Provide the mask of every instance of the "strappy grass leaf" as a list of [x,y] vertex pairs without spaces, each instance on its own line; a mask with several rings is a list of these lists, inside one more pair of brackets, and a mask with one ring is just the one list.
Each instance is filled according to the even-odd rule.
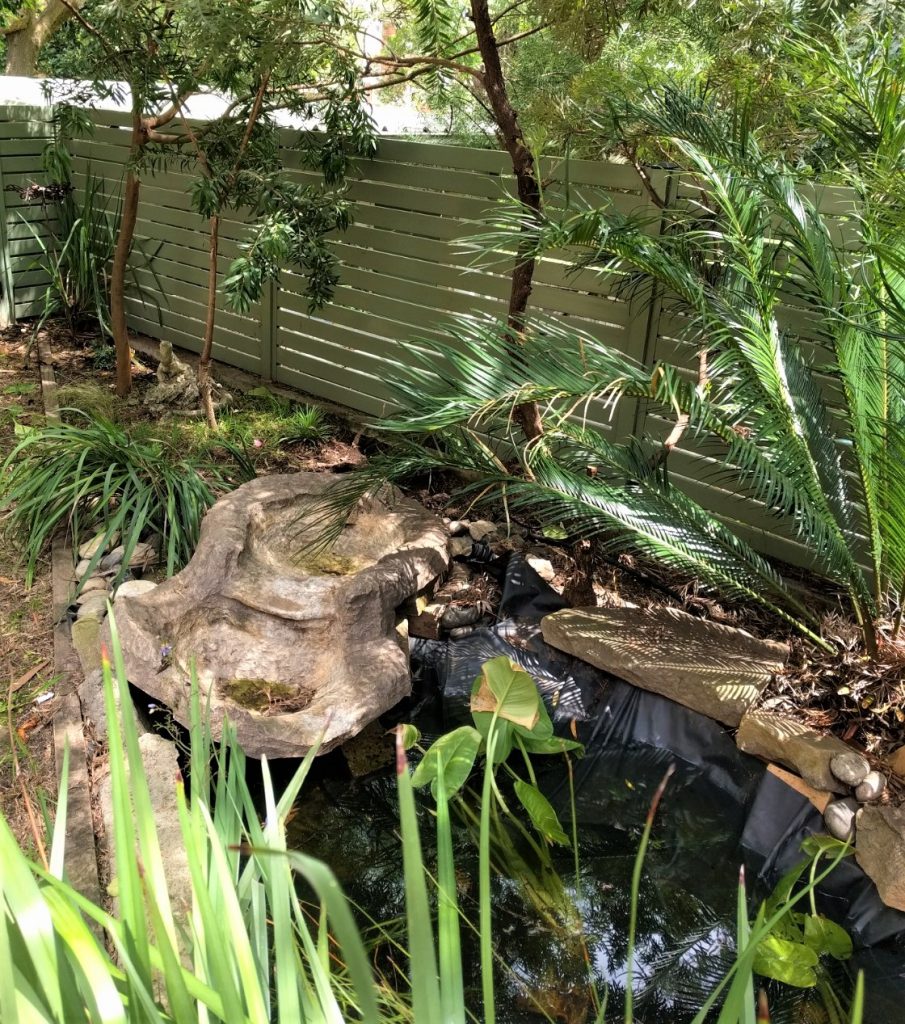
[[[92,420],[78,416],[78,422],[47,426],[24,435],[0,468],[0,512],[6,512],[5,529],[20,545],[25,556],[27,584],[32,581],[37,563],[56,531],[69,527],[75,545],[101,531],[108,538],[119,532],[125,551],[123,563],[126,567],[143,530],[158,534],[161,542],[161,559],[169,575],[187,563],[196,545],[203,516],[217,497],[255,474],[241,450],[226,447],[227,461],[215,460],[209,452],[186,452],[178,433],[167,433],[166,428],[142,426],[131,430],[102,419]],[[92,570],[104,553],[101,548],[92,560]]]

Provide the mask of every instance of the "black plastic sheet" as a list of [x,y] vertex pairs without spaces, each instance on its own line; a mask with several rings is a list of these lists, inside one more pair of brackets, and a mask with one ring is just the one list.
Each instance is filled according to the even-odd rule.
[[[498,576],[502,587],[501,622],[452,642],[416,641],[412,649],[413,667],[424,691],[440,694],[443,729],[467,722],[470,690],[484,660],[504,654],[530,672],[537,682],[553,720],[564,736],[573,721],[587,752],[576,768],[574,781],[579,824],[598,824],[608,818],[607,799],[623,753],[647,746],[666,764],[673,759],[698,769],[701,784],[719,790],[724,826],[736,830],[740,860],[745,860],[750,879],[756,877],[766,892],[787,870],[802,860],[801,843],[806,836],[824,831],[821,816],[809,801],[737,748],[729,732],[719,724],[669,700],[620,681],[543,643],[539,625],[541,617],[566,606],[561,596],[548,586],[520,555],[480,566]],[[857,947],[852,967],[864,969],[867,977],[867,1024],[891,1024],[905,1019],[905,914],[884,905],[871,881],[851,857],[840,864],[820,888],[819,909],[846,928]],[[562,808],[567,798],[560,777],[548,785],[548,795]]]

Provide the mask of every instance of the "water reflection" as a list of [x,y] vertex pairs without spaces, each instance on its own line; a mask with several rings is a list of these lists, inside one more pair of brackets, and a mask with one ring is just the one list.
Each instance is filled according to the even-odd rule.
[[[548,1019],[576,1024],[595,1019],[588,984],[589,972],[598,991],[609,990],[607,1020],[621,1019],[633,864],[650,798],[667,765],[667,754],[641,746],[597,758],[593,780],[585,779],[578,796],[580,871],[576,880],[572,850],[557,847],[552,856],[559,880],[537,880],[533,894],[519,878],[513,862],[537,869],[515,838],[497,852],[502,872],[493,883],[496,952],[499,958],[497,1020],[510,1024]],[[635,963],[635,1011],[638,1024],[681,1024],[690,1020],[732,961],[738,863],[738,825],[723,796],[692,768],[678,768],[661,806],[642,877]],[[330,863],[350,897],[373,922],[402,921],[405,909],[394,777],[383,775],[362,780],[322,782],[305,794],[291,825],[291,842]],[[465,827],[457,828],[456,849],[461,909],[477,922],[477,853]],[[479,957],[475,934],[463,929],[467,1003],[473,1011],[480,1007]],[[560,763],[541,768],[538,782],[555,803],[568,833],[568,795]],[[813,1021],[798,995],[773,993],[773,1020]],[[431,797],[425,796],[421,812],[428,867],[433,871]]]

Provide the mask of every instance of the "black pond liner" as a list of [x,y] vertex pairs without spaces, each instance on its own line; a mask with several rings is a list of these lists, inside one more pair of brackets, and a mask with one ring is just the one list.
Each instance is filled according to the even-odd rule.
[[[667,699],[629,685],[544,644],[538,625],[542,617],[567,605],[533,570],[521,555],[481,562],[502,583],[501,622],[452,642],[413,640],[412,668],[419,705],[406,708],[399,720],[415,720],[428,740],[469,720],[468,704],[472,684],[485,660],[503,653],[533,674],[556,726],[564,736],[574,719],[587,754],[575,764],[574,785],[582,875],[580,903],[596,978],[613,990],[607,1019],[620,1019],[631,868],[651,795],[670,762],[678,766],[658,814],[641,891],[636,981],[643,989],[636,1006],[637,1020],[655,1024],[688,1021],[732,960],[737,871],[745,863],[750,892],[763,897],[783,873],[801,860],[800,841],[823,831],[821,816],[808,801],[738,749],[725,727]],[[377,920],[404,913],[393,779],[386,776],[328,785],[323,807],[307,807],[306,847],[334,864],[350,894]],[[821,885],[817,907],[846,928],[855,942],[856,956],[834,976],[838,992],[848,995],[853,970],[865,970],[867,994],[866,1024],[891,1024],[905,1020],[905,914],[884,906],[871,882],[850,858]],[[570,998],[583,982],[523,908],[514,882],[495,882],[495,937],[512,973],[502,984],[501,1022],[537,1020],[513,975],[537,991],[558,993],[546,1012],[570,1021]],[[539,780],[569,831],[569,786],[559,758],[539,769]],[[775,987],[769,990],[773,1022],[815,1021],[804,1004],[810,996]],[[477,878],[470,843],[462,841],[457,852],[462,878]],[[555,866],[567,884],[574,882],[571,852],[558,852]],[[466,949],[466,983],[479,992],[476,951]],[[474,898],[466,881],[462,901]]]

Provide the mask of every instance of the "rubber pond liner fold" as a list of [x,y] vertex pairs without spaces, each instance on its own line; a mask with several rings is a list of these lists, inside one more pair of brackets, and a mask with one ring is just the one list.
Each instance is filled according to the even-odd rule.
[[[540,633],[540,618],[568,605],[517,553],[500,559],[483,559],[480,544],[475,547],[482,569],[497,576],[502,587],[501,618],[492,628],[480,628],[465,637],[452,641],[412,640],[411,647],[412,670],[417,690],[425,701],[434,698],[440,705],[437,732],[468,722],[471,686],[485,660],[504,653],[534,676],[554,722],[564,734],[574,721],[578,739],[586,745],[586,754],[576,765],[574,783],[579,824],[605,821],[612,779],[640,747],[693,768],[701,784],[719,791],[723,824],[737,836],[738,858],[767,892],[786,871],[802,859],[800,845],[805,836],[825,832],[821,816],[806,798],[768,771],[763,763],[739,750],[728,730],[712,720],[656,694],[633,687],[545,644]],[[871,881],[852,858],[843,861],[821,887],[818,908],[850,932],[856,948],[852,969],[864,968],[867,976],[868,1021],[899,1021],[905,993],[905,914],[884,905]],[[568,782],[560,772],[547,778],[547,795],[558,809],[568,814]]]

